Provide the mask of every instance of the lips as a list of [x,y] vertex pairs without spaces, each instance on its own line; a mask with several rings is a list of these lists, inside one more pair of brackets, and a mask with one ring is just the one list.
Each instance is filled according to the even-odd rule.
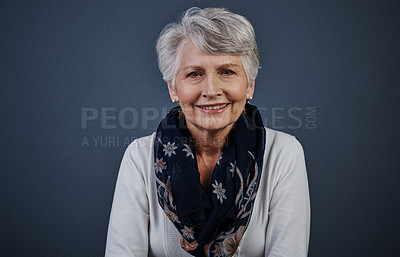
[[228,105],[229,104],[220,104],[216,105],[199,105],[198,107],[202,108],[200,109],[209,110],[217,110],[222,109]]

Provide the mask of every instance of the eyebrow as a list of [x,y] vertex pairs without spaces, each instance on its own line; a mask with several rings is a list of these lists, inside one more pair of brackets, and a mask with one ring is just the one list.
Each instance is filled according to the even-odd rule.
[[226,63],[228,64],[223,64],[217,67],[218,69],[232,67],[240,67],[240,65],[233,63]]
[[[216,66],[213,67],[217,69],[232,67],[240,67],[240,65],[233,63],[226,63]],[[184,66],[183,70],[192,69],[197,70],[201,70],[205,69],[201,66],[195,65],[190,65],[185,67]]]
[[183,70],[193,69],[194,70],[201,70],[205,69],[200,66],[194,65],[190,65],[185,67],[184,66]]

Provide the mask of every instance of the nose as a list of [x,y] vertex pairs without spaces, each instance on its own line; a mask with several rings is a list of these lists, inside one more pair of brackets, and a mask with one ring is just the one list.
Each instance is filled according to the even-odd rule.
[[206,79],[203,82],[202,96],[208,98],[212,98],[223,95],[222,94],[222,91],[220,83],[215,75],[208,75]]

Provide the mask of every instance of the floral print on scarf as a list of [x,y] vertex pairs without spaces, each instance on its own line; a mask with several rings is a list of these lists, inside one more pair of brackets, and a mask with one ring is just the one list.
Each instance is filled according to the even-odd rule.
[[261,176],[266,136],[261,117],[256,107],[247,103],[244,111],[234,125],[212,174],[212,184],[209,193],[201,186],[199,173],[197,169],[197,161],[190,133],[185,124],[185,119],[180,107],[174,108],[163,120],[158,127],[154,149],[154,168],[156,176],[156,184],[159,204],[181,235],[180,240],[181,247],[193,256],[211,256],[218,257],[233,256],[236,252],[250,220]]

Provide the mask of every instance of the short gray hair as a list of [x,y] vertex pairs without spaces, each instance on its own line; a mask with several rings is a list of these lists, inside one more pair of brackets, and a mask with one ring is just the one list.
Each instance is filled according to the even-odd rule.
[[158,61],[159,67],[165,81],[171,83],[172,87],[175,88],[175,77],[179,67],[179,49],[183,41],[189,38],[197,48],[208,54],[223,54],[240,55],[248,81],[248,86],[256,78],[259,66],[259,54],[255,38],[254,30],[250,22],[243,16],[230,12],[223,8],[209,8],[201,9],[196,7],[192,7],[183,13],[182,17],[179,23],[170,23],[162,30],[157,41],[156,47],[158,55]]

